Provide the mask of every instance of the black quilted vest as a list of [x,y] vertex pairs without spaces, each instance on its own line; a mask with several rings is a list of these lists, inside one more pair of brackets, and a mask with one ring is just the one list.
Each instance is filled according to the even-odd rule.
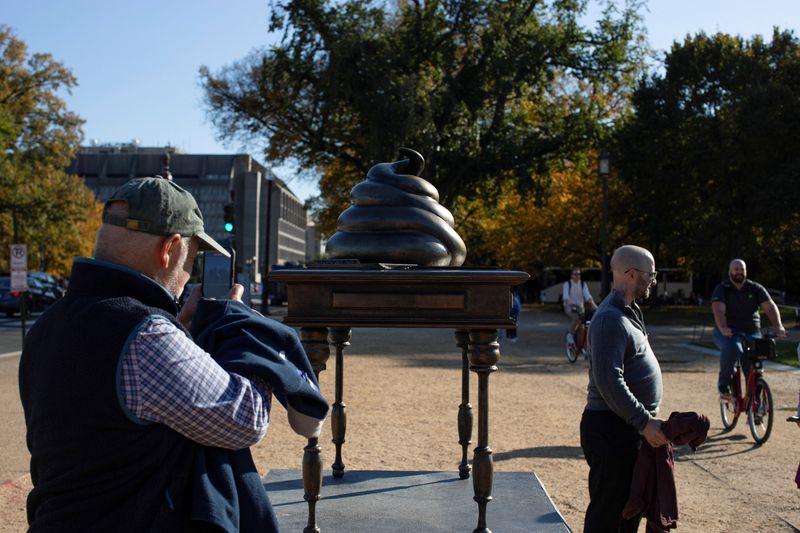
[[79,258],[74,262],[67,294],[42,315],[28,333],[20,364],[20,392],[25,414],[28,447],[31,453],[31,474],[34,487],[28,498],[27,509],[31,531],[182,531],[186,529],[190,496],[190,476],[197,445],[162,424],[139,423],[123,410],[119,387],[121,357],[135,328],[151,314],[161,314],[177,325],[175,299],[154,281],[131,270],[105,262]]

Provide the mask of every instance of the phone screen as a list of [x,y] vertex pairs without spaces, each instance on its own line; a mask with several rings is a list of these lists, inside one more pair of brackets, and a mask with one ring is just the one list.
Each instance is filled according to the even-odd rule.
[[210,298],[223,299],[227,297],[231,287],[233,278],[232,266],[233,258],[215,252],[205,251],[203,261],[203,275],[202,290],[203,296]]

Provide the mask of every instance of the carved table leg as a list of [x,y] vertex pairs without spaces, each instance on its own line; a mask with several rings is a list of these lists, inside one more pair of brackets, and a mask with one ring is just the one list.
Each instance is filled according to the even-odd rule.
[[[307,526],[303,529],[304,533],[319,533],[321,529],[317,527],[315,514],[316,504],[320,497],[323,470],[322,468],[321,449],[318,443],[318,438],[310,438],[304,450],[302,466],[303,474],[304,498],[308,503],[309,512]],[[316,376],[319,382],[319,374],[326,369],[326,363],[330,355],[326,328],[300,328],[300,338]]]
[[329,328],[328,336],[330,343],[334,345],[336,349],[335,394],[335,399],[332,409],[331,419],[332,439],[336,449],[335,458],[332,468],[334,477],[341,478],[344,474],[345,466],[342,460],[342,447],[345,441],[346,425],[346,406],[343,401],[343,348],[350,345],[351,332],[350,328]]
[[474,472],[473,477],[474,499],[478,505],[479,514],[477,527],[472,533],[492,533],[486,524],[486,506],[492,500],[493,468],[492,451],[488,443],[488,426],[489,422],[488,413],[489,406],[488,383],[489,374],[497,370],[496,364],[499,358],[498,330],[470,330],[469,338],[470,369],[478,374],[478,439],[477,446],[474,450],[473,465]]
[[462,400],[459,406],[457,422],[459,441],[458,441],[462,448],[462,458],[459,468],[459,475],[460,479],[467,479],[470,477],[471,467],[468,461],[468,448],[471,443],[473,420],[472,406],[469,402],[469,397],[470,383],[468,350],[469,338],[469,331],[460,329],[455,331],[457,344],[462,350]]

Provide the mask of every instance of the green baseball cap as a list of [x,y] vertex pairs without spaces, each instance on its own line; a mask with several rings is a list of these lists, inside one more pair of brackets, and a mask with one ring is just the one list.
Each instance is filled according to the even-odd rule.
[[[131,179],[117,189],[105,204],[102,217],[103,222],[136,231],[140,231],[158,235],[165,235],[179,234],[186,237],[197,237],[200,243],[199,250],[214,250],[230,258],[230,253],[222,246],[205,232],[202,214],[194,198],[190,193],[173,182],[160,176]],[[108,208],[111,203],[117,201],[127,202],[128,210],[128,218],[120,217],[109,213]]]

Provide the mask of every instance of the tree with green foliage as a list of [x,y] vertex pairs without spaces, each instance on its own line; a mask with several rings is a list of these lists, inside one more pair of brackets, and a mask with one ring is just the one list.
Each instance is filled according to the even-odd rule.
[[304,0],[287,0],[274,6],[271,30],[284,32],[281,42],[214,73],[201,67],[208,114],[222,139],[263,143],[266,160],[278,163],[288,159],[320,176],[321,197],[313,204],[323,231],[330,234],[351,190],[373,164],[397,159],[400,145],[419,150],[427,160],[423,177],[438,187],[443,205],[453,209],[459,197],[495,202],[493,195],[508,181],[524,195],[529,191],[544,192],[549,183],[548,172],[567,159],[586,168],[598,143],[609,135],[609,125],[626,111],[627,94],[642,71],[645,47],[638,12],[640,3],[632,0],[619,11],[611,0],[595,30],[586,28],[579,21],[587,6],[584,0],[519,1],[491,0],[396,1],[390,6],[383,2]]
[[70,71],[48,54],[28,54],[27,47],[8,27],[0,26],[0,270],[8,271],[8,247],[14,236],[11,210],[16,210],[18,241],[28,245],[30,270],[42,269],[58,275],[67,275],[74,255],[89,255],[92,250],[94,231],[99,225],[100,214],[94,195],[77,176],[67,175],[64,171],[76,153],[82,136],[80,118],[67,110],[64,101],[57,96],[60,90],[69,90],[77,84]]
[[757,36],[749,40],[722,34],[709,36],[701,33],[674,44],[665,59],[664,70],[641,82],[632,99],[635,112],[619,131],[615,167],[630,190],[633,212],[628,225],[636,228],[642,241],[653,251],[661,264],[683,261],[696,271],[724,277],[729,259],[743,256],[757,280],[800,294],[800,186],[800,41],[790,32],[775,30],[769,43]]

